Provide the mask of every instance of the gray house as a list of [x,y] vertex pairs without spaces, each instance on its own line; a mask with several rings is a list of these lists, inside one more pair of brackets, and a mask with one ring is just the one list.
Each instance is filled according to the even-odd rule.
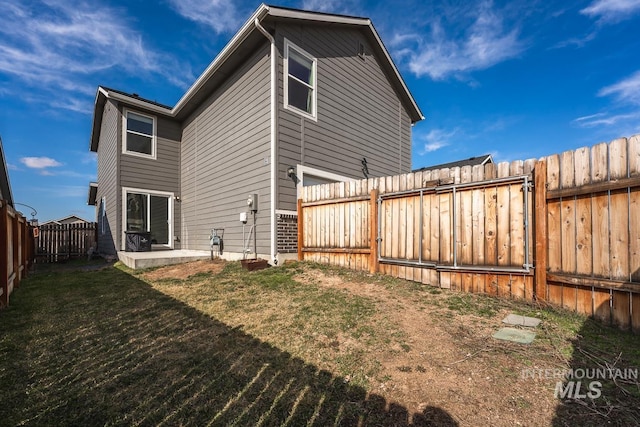
[[[369,19],[261,5],[173,108],[110,88],[99,87],[95,102],[90,149],[98,154],[98,182],[90,184],[89,203],[96,206],[100,253],[112,255],[124,249],[126,231],[150,231],[154,248],[209,250],[211,229],[224,229],[224,257],[235,260],[252,248],[255,236],[258,255],[274,263],[296,249],[291,240],[295,237],[297,192],[304,185],[363,178],[363,162],[371,177],[411,172],[411,126],[423,116]],[[258,195],[253,208],[246,203],[254,195]],[[246,225],[240,220],[243,212],[248,212]],[[254,236],[252,208],[256,210]]]

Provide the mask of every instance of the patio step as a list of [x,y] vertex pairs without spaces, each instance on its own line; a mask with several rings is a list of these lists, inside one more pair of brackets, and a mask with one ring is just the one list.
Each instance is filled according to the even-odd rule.
[[179,250],[170,250],[139,252],[126,252],[122,251],[118,252],[118,259],[124,264],[130,268],[135,269],[141,269],[182,263],[206,259],[210,259],[210,251],[186,250],[183,249]]

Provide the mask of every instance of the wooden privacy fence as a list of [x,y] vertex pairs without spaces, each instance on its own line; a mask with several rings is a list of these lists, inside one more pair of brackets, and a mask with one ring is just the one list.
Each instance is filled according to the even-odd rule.
[[0,200],[0,246],[2,257],[0,261],[0,307],[6,307],[9,303],[9,298],[15,288],[19,286],[20,282],[26,275],[33,261],[34,253],[34,243],[32,230],[27,220],[10,206],[4,200]]
[[39,227],[39,236],[36,240],[37,248],[37,261],[46,263],[63,261],[72,258],[86,256],[90,248],[95,247],[97,240],[97,223],[93,222],[89,223],[63,224],[46,224]]
[[298,203],[298,258],[391,275],[440,287],[529,300],[546,301],[640,332],[640,137],[636,136],[533,160],[417,172],[403,175],[305,187]]

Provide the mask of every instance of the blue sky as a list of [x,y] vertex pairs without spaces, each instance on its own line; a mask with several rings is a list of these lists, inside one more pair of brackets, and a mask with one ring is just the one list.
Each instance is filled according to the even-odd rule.
[[[305,0],[273,2],[281,6],[370,17],[427,119],[413,128],[413,168],[491,153],[497,161],[533,158],[640,133],[640,0],[544,1],[438,1]],[[0,1],[0,127],[15,201],[35,207],[40,221],[74,215],[94,220],[94,208],[86,205],[88,183],[96,179],[96,158],[88,150],[93,105],[98,84],[130,92],[173,106],[260,3],[256,1],[228,0],[84,0]],[[18,206],[28,217],[31,210]]]

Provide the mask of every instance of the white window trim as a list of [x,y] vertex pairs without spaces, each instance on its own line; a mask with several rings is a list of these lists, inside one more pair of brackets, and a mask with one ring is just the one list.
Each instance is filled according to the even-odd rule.
[[[317,73],[317,60],[315,57],[285,38],[284,43],[284,62],[283,66],[284,94],[284,101],[283,99],[284,108],[311,119],[317,122],[317,92],[318,88]],[[289,58],[289,48],[293,48],[308,59],[312,61],[312,79],[314,83],[312,87],[312,114],[311,114],[296,107],[288,104],[288,89],[289,74],[288,70]],[[308,86],[310,86],[304,82],[300,82]],[[299,81],[294,75],[293,78]]]
[[[160,243],[158,246],[174,249],[174,233],[173,229],[174,206],[175,194],[172,192],[167,192],[129,187],[121,187],[122,199],[122,210],[121,208],[122,216],[121,226],[122,234],[122,250],[126,249],[126,237],[125,233],[126,229],[127,211],[127,193],[140,193],[149,195],[168,197],[168,231],[169,243],[165,245]],[[148,208],[147,213],[147,224],[150,224],[150,211]]]
[[101,233],[103,236],[106,232],[106,202],[106,198],[104,195],[101,199],[100,208],[101,212],[100,213],[101,229]]
[[356,179],[319,169],[303,165],[298,164],[296,167],[296,175],[298,179],[297,188],[297,199],[301,198],[303,193],[303,189],[304,175],[306,174],[339,182],[347,182],[356,181]]
[[[122,153],[133,156],[156,160],[157,158],[157,117],[152,115],[147,114],[134,110],[125,108],[123,111],[122,122]],[[153,122],[153,131],[152,140],[151,155],[146,154],[127,150],[127,116],[129,112],[151,119]]]

